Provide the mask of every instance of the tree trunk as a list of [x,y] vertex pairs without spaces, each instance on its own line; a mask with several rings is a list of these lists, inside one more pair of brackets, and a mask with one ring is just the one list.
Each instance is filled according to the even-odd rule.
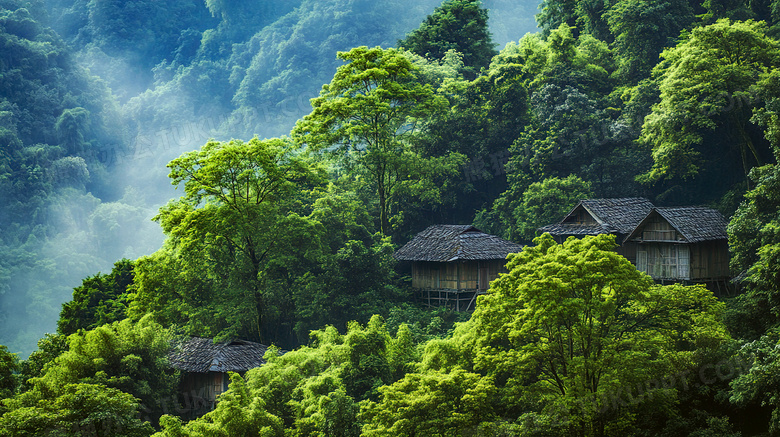
[[249,255],[252,266],[253,273],[252,282],[253,295],[256,314],[256,324],[255,328],[257,333],[257,338],[259,343],[263,343],[262,321],[263,309],[263,297],[259,281],[260,265],[260,261],[254,248],[250,246],[249,249]]
[[380,211],[380,227],[382,234],[386,236],[390,234],[390,226],[388,214],[387,198],[386,187],[384,181],[384,173],[380,170],[377,175],[378,191]]

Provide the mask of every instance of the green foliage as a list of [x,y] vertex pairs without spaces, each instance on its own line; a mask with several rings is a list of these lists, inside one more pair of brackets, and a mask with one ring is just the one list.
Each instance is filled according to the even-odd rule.
[[606,14],[610,32],[614,35],[616,51],[620,54],[619,73],[624,80],[633,83],[650,76],[651,71],[658,62],[658,56],[666,47],[673,47],[680,31],[689,27],[694,21],[694,4],[687,1],[668,1],[622,0],[614,3]]
[[22,437],[50,437],[73,436],[83,437],[100,436],[135,437],[147,437],[153,433],[152,426],[138,417],[139,403],[133,396],[116,389],[99,384],[83,383],[69,383],[57,389],[45,400],[27,405],[14,405],[14,409],[0,417],[0,434]]
[[[376,316],[364,327],[354,322],[343,336],[333,326],[312,333],[311,345],[279,355],[278,350],[272,349],[265,356],[266,364],[247,372],[244,378],[231,374],[230,390],[223,394],[215,410],[184,425],[177,419],[165,415],[161,420],[162,430],[156,437],[224,435],[313,436],[325,436],[352,437],[360,435],[358,400],[368,395],[363,389],[394,382],[393,369],[399,370],[397,363],[411,364],[407,350],[415,346],[409,342],[408,333],[403,327],[395,339],[389,335],[380,317]],[[356,399],[350,392],[357,389]],[[402,371],[396,377],[404,376]]]
[[33,351],[27,359],[21,362],[20,378],[21,382],[21,391],[26,391],[34,388],[34,380],[31,378],[37,378],[42,376],[47,365],[55,360],[59,355],[68,350],[67,337],[60,334],[47,334],[37,342],[38,349]]
[[461,435],[464,430],[476,429],[481,422],[488,422],[496,417],[490,408],[497,391],[489,378],[460,369],[456,369],[450,372],[429,372],[421,374],[414,373],[390,386],[381,387],[382,401],[378,403],[370,402],[363,403],[361,416],[367,423],[363,428],[363,436],[411,436],[415,435],[438,436],[452,436]]
[[635,124],[629,117],[635,115],[628,111],[623,112],[623,101],[615,91],[616,81],[614,77],[617,67],[615,54],[606,43],[586,34],[575,39],[572,28],[564,24],[552,31],[546,41],[535,35],[527,35],[516,45],[508,45],[497,58],[497,63],[506,58],[516,65],[515,70],[527,88],[530,119],[519,132],[516,128],[509,147],[507,189],[494,200],[491,208],[480,213],[477,222],[486,229],[510,239],[532,238],[532,231],[518,229],[518,223],[526,219],[520,213],[526,192],[532,183],[540,183],[549,178],[565,178],[573,175],[590,184],[592,194],[598,197],[621,197],[639,194],[639,189],[633,179],[647,161],[646,155],[632,143],[637,135]]
[[[752,169],[750,176],[755,187],[746,193],[743,201],[733,216],[728,228],[732,270],[740,279],[745,292],[733,299],[730,314],[730,326],[733,332],[745,339],[754,340],[776,328],[780,319],[780,303],[777,298],[778,288],[778,255],[780,251],[780,222],[778,216],[780,209],[780,169],[776,163]],[[752,121],[765,128],[765,137],[771,143],[776,160],[780,154],[780,139],[778,135],[778,100],[776,96],[779,75],[776,69],[765,76],[753,90],[768,103],[755,111]]]
[[[181,323],[202,323],[207,320],[213,331],[205,332],[192,325],[190,331],[208,336],[260,338],[268,329],[263,320],[269,310],[269,299],[275,284],[288,290],[292,284],[280,283],[299,260],[316,255],[320,242],[315,236],[317,223],[299,214],[301,201],[306,202],[311,189],[322,183],[322,170],[296,151],[289,141],[278,139],[260,141],[256,138],[247,143],[236,140],[227,143],[209,142],[201,150],[186,153],[170,162],[172,184],[184,186],[184,195],[161,209],[157,218],[168,238],[168,246],[176,254],[172,259],[163,254],[160,267],[153,258],[139,263],[138,285],[132,314],[139,316],[156,309],[155,302],[177,306],[183,304],[195,313],[187,316],[189,320],[172,320]],[[168,265],[180,266],[178,281],[170,283]],[[177,284],[194,283],[192,288],[182,295]],[[164,275],[155,277],[149,269],[166,268]],[[179,307],[178,313],[182,317],[188,312]]]
[[517,235],[524,240],[533,240],[537,234],[537,229],[548,224],[555,223],[568,213],[572,206],[580,200],[587,199],[592,197],[589,184],[576,176],[571,175],[565,178],[549,178],[539,182],[532,183],[523,195],[523,200],[515,215],[518,219],[517,224]]
[[780,252],[780,224],[777,219],[780,209],[780,170],[776,164],[753,169],[751,175],[756,185],[754,189],[745,194],[745,199],[736,212],[728,227],[730,249],[732,254],[731,265],[733,271],[740,275],[746,292],[733,299],[730,325],[732,330],[742,338],[754,340],[772,328],[777,326],[780,319],[780,301],[778,301],[778,256]]
[[[678,390],[647,382],[679,373],[690,374],[708,354],[719,350],[729,340],[720,318],[724,307],[705,287],[657,286],[614,250],[613,237],[607,235],[579,240],[572,238],[559,246],[548,235],[537,238],[534,247],[529,246],[508,261],[510,272],[491,284],[491,292],[481,297],[470,321],[457,327],[452,337],[427,343],[419,370],[388,387],[380,388],[380,400],[363,404],[364,432],[373,435],[456,435],[461,430],[510,429],[498,419],[514,421],[524,435],[624,435],[636,429],[643,414],[658,415],[653,426],[659,431],[677,420],[673,408]],[[630,397],[637,385],[642,386],[642,396]],[[431,414],[411,414],[422,409]]]
[[[519,55],[505,49],[501,55],[495,58],[486,72],[473,80],[457,80],[445,81],[440,90],[450,100],[450,109],[436,117],[426,135],[422,138],[421,145],[425,154],[440,156],[452,151],[465,155],[469,159],[464,165],[459,182],[450,184],[450,201],[438,208],[438,216],[448,217],[452,223],[470,222],[475,211],[491,201],[506,189],[506,174],[509,169],[506,165],[510,155],[509,149],[521,130],[528,122],[529,117],[527,87],[527,72]],[[425,211],[428,221],[422,221],[410,229],[410,233],[418,231],[440,219]]]
[[387,313],[389,306],[405,296],[395,284],[393,248],[388,239],[374,233],[373,220],[355,194],[331,184],[324,190],[319,185],[323,179],[323,170],[285,140],[255,140],[249,142],[209,143],[199,152],[191,152],[171,162],[173,183],[184,183],[185,196],[162,209],[158,219],[169,237],[163,250],[137,261],[135,287],[130,313],[135,318],[151,312],[161,324],[177,326],[188,334],[225,339],[238,337],[282,344],[286,347],[294,347],[307,339],[309,331],[330,323],[344,329],[351,320],[368,321],[372,314]]
[[427,158],[416,153],[412,147],[416,134],[427,126],[427,118],[443,110],[445,99],[436,95],[431,88],[414,81],[414,68],[409,59],[395,49],[368,48],[364,46],[345,52],[339,52],[339,58],[349,63],[338,69],[331,83],[324,86],[318,98],[312,100],[313,111],[298,122],[292,134],[296,140],[316,150],[327,150],[334,155],[345,169],[360,175],[375,188],[379,204],[379,223],[383,234],[390,235],[393,210],[399,191],[409,190],[412,195],[434,204],[438,203],[439,187],[432,183],[430,174],[456,171],[462,159],[456,153],[442,158]]
[[217,408],[204,416],[187,424],[184,429],[179,419],[171,416],[163,416],[161,423],[163,430],[154,436],[159,437],[173,437],[186,436],[190,437],[209,436],[222,436],[226,437],[244,435],[254,435],[272,437],[283,437],[282,420],[265,411],[265,404],[261,398],[253,396],[244,380],[237,374],[231,372],[231,382],[228,391],[222,394]]
[[686,40],[676,47],[665,50],[662,55],[665,61],[655,68],[660,76],[661,100],[646,119],[643,128],[642,139],[653,147],[654,167],[640,179],[650,184],[667,179],[672,184],[678,181],[704,178],[710,184],[717,183],[721,190],[729,188],[741,179],[733,177],[742,174],[745,179],[751,168],[767,161],[769,149],[768,145],[749,124],[752,108],[761,104],[749,94],[749,88],[757,83],[761,75],[777,67],[780,54],[778,43],[766,35],[766,24],[759,22],[732,22],[728,20],[720,20],[715,24],[694,29]]
[[[780,357],[777,350],[778,340],[778,333],[774,328],[758,339],[743,345],[739,352],[739,361],[746,368],[740,368],[740,373],[731,383],[730,401],[736,406],[747,407],[756,411],[767,410],[771,411],[771,417],[768,421],[768,427],[769,435],[776,435],[780,430],[780,383]],[[764,416],[758,419],[764,421]]]
[[90,121],[90,112],[84,108],[78,107],[77,108],[65,109],[58,118],[54,126],[62,145],[67,152],[71,154],[78,154],[84,152],[85,132],[89,129]]
[[16,354],[10,353],[6,346],[2,345],[0,348],[0,399],[10,398],[16,391],[18,383],[16,375],[20,368],[20,365]]
[[[78,395],[82,384],[84,390],[104,392],[102,396],[117,397],[118,408],[132,411],[133,418],[139,414],[139,401],[147,415],[144,419],[154,421],[162,413],[158,401],[173,394],[178,382],[178,374],[169,367],[167,360],[170,336],[161,326],[151,321],[151,317],[146,317],[136,323],[126,320],[99,327],[93,330],[74,334],[68,337],[68,349],[43,367],[41,376],[37,376],[26,382],[31,388],[7,402],[9,409],[20,410],[42,404],[54,403],[61,397],[68,399]],[[137,398],[138,402],[131,397],[124,397],[131,395]]]
[[133,264],[131,260],[124,259],[115,263],[111,273],[107,275],[98,274],[87,278],[83,281],[81,286],[75,288],[73,294],[73,300],[63,304],[63,308],[58,321],[58,333],[67,336],[76,332],[81,329],[90,330],[102,325],[125,319],[128,305],[128,288],[133,282]]
[[453,50],[463,55],[464,75],[470,79],[475,78],[481,69],[488,66],[492,57],[496,54],[488,26],[488,11],[481,7],[481,0],[446,0],[429,15],[419,27],[411,32],[402,40],[398,42],[398,46],[425,57],[436,60],[443,59],[448,51]]
[[388,332],[396,332],[402,325],[406,325],[410,332],[414,343],[423,344],[432,339],[444,337],[450,334],[456,323],[465,322],[470,317],[469,313],[455,311],[445,307],[429,307],[408,302],[402,302],[395,305],[390,309],[386,319]]
[[[309,331],[329,324],[340,327],[346,327],[348,322],[354,320],[368,320],[374,313],[386,313],[389,306],[407,297],[394,284],[396,263],[392,256],[394,249],[387,238],[381,238],[376,235],[365,240],[341,239],[336,247],[323,254],[314,277],[309,277],[305,284],[294,292],[296,325],[295,329],[298,339],[307,338]],[[338,216],[334,216],[322,223],[322,229],[329,229],[328,235],[335,236],[329,222]]]

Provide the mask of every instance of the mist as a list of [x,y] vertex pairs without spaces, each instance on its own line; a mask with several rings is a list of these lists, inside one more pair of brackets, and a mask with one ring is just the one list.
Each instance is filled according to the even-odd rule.
[[[5,240],[10,255],[0,262],[0,342],[25,359],[45,333],[55,333],[61,304],[71,299],[73,290],[85,277],[110,271],[113,263],[122,258],[136,259],[159,249],[165,237],[152,219],[162,205],[178,195],[170,183],[166,163],[187,151],[197,149],[211,139],[221,140],[277,137],[288,134],[296,121],[311,110],[309,102],[330,79],[341,62],[336,59],[336,52],[360,45],[392,47],[440,4],[440,0],[398,0],[389,2],[286,0],[258,3],[250,13],[223,5],[221,10],[210,10],[200,1],[151,2],[146,19],[130,15],[126,5],[115,6],[83,0],[47,0],[45,10],[31,10],[33,18],[57,31],[72,59],[88,78],[92,87],[81,92],[99,96],[101,103],[88,111],[89,120],[74,132],[85,137],[73,155],[85,157],[78,177],[51,183],[51,189],[35,219],[44,226],[39,233],[33,225],[18,241]],[[536,30],[534,16],[538,11],[536,1],[484,0],[484,5],[490,12],[490,26],[498,49]],[[8,218],[7,229],[24,226],[25,219]],[[51,141],[55,147],[67,148],[61,137]],[[64,96],[63,107],[73,107]]]

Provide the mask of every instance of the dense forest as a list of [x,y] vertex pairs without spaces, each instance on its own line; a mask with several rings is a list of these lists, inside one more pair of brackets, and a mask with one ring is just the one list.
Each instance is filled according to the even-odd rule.
[[[199,1],[0,0],[0,345],[0,435],[19,436],[633,436],[780,436],[780,0],[551,0],[524,2],[467,0],[370,2],[361,0]],[[615,239],[607,235],[556,242],[536,229],[559,219],[581,198],[645,196],[659,206],[708,205],[729,218],[729,245],[736,296],[716,296],[702,285],[659,285],[615,252]],[[427,225],[463,222],[524,245],[471,314],[417,305],[393,251]],[[271,344],[264,365],[232,379],[214,410],[192,421],[177,412],[179,374],[167,362],[172,343],[190,336]]]

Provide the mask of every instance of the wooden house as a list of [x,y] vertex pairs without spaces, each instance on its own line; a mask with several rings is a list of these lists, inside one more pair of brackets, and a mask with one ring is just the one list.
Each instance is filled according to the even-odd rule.
[[418,297],[430,305],[446,305],[458,311],[472,311],[476,303],[476,297],[488,289],[490,282],[498,277],[499,273],[506,271],[506,258],[508,254],[522,251],[521,245],[485,233],[470,225],[433,225],[418,234],[393,255],[397,260],[411,262],[412,287],[418,291]]
[[616,242],[619,246],[617,252],[636,264],[636,244],[632,242],[625,242],[625,239],[650,212],[654,206],[647,198],[613,198],[611,199],[596,199],[582,200],[558,223],[545,226],[538,230],[543,233],[548,232],[560,243],[570,236],[581,237],[589,235],[612,234],[616,236]]
[[571,236],[581,237],[588,235],[611,234],[616,235],[617,251],[635,265],[639,270],[647,273],[658,282],[694,282],[705,283],[714,291],[719,293],[728,292],[729,258],[725,218],[717,210],[701,207],[656,208],[649,200],[642,198],[619,198],[582,200],[558,223],[539,228],[539,232],[549,232],[559,243]]
[[712,283],[717,287],[725,284],[729,277],[729,254],[728,249],[727,222],[720,212],[713,209],[701,207],[676,207],[674,208],[654,208],[626,238],[626,243],[637,244],[637,256],[636,265],[639,270],[647,273],[657,281],[683,281]]
[[195,337],[179,343],[169,354],[169,362],[172,367],[181,371],[182,375],[179,387],[180,397],[180,405],[179,412],[182,417],[191,418],[196,417],[214,409],[219,395],[227,390],[230,380],[227,372],[235,372],[243,374],[248,370],[260,366],[266,362],[263,358],[267,350],[267,346],[257,343],[240,340],[228,342],[214,343],[212,339]]

